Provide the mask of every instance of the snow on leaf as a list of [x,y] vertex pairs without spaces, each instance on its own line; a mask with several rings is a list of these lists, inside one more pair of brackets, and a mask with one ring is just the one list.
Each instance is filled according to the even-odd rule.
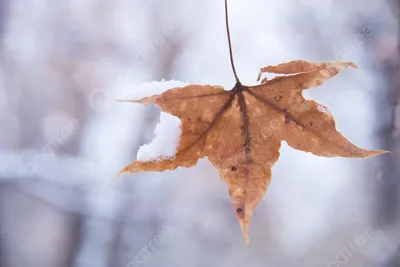
[[157,126],[155,130],[156,137],[150,144],[144,145],[139,148],[137,156],[137,160],[144,161],[159,160],[171,158],[175,156],[179,143],[179,138],[181,134],[181,130],[180,127],[181,121],[176,117],[162,111],[160,117],[160,122]]
[[158,81],[154,81],[138,85],[132,90],[133,94],[131,97],[136,98],[142,98],[144,97],[162,93],[167,90],[171,88],[183,87],[187,85],[186,83],[179,81],[173,80],[169,80],[167,81],[163,80],[159,82]]

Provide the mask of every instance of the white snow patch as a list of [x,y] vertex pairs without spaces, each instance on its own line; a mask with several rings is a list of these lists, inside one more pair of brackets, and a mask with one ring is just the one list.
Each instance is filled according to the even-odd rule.
[[180,125],[181,123],[180,119],[174,116],[164,112],[161,112],[160,119],[160,123],[158,123],[155,132],[156,136],[150,144],[143,145],[139,148],[137,156],[137,160],[144,161],[148,161],[165,159],[170,158],[175,156],[179,142],[181,131]]
[[188,84],[180,81],[171,80],[167,81],[161,80],[163,81],[157,82],[153,81],[153,82],[144,83],[134,87],[133,91],[134,92],[128,96],[132,97],[136,100],[141,98],[155,95],[160,94],[164,92],[169,89],[180,87],[184,87]]
[[307,100],[313,100],[313,98],[309,90],[303,90],[302,93],[303,98]]
[[[160,160],[170,158],[175,156],[179,143],[181,132],[181,127],[180,129],[181,122],[179,118],[164,112],[161,112],[160,117],[160,123],[157,124],[155,131],[156,136],[151,143],[141,146],[138,151],[137,160],[144,161]],[[160,94],[169,89],[186,86],[187,83],[173,80],[167,81],[162,80],[161,82],[153,82],[145,83],[137,87],[135,91],[134,99],[138,99],[149,96]]]

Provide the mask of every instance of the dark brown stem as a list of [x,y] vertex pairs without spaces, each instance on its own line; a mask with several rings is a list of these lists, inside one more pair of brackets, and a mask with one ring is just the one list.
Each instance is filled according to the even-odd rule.
[[229,25],[228,14],[228,5],[227,0],[225,0],[225,12],[226,24],[226,28],[227,32],[228,40],[230,55],[230,59],[233,72],[237,83],[241,84],[237,74],[236,71],[233,58],[233,54],[231,41]]

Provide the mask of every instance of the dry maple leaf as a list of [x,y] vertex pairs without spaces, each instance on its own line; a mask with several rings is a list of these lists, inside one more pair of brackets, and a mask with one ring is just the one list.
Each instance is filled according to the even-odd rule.
[[336,130],[334,119],[326,107],[313,101],[304,100],[302,90],[320,85],[337,74],[341,69],[357,66],[351,62],[325,62],[313,63],[300,60],[263,68],[260,72],[270,72],[287,75],[276,77],[269,81],[263,80],[262,85],[248,86],[242,85],[237,77],[232,58],[233,68],[237,82],[233,89],[226,91],[221,86],[199,85],[191,85],[181,88],[173,88],[161,94],[137,100],[127,100],[125,101],[146,104],[155,104],[163,111],[180,118],[182,131],[178,148],[175,156],[167,159],[159,159],[145,162],[137,161],[125,167],[118,175],[146,171],[157,171],[172,170],[178,167],[190,167],[195,165],[200,158],[207,157],[217,169],[223,181],[227,184],[233,207],[240,224],[247,245],[249,245],[248,232],[253,211],[265,193],[271,179],[271,168],[278,159],[281,142],[286,141],[291,147],[320,156],[331,157],[339,156],[351,158],[363,158],[385,153],[381,150],[365,150],[357,147]]

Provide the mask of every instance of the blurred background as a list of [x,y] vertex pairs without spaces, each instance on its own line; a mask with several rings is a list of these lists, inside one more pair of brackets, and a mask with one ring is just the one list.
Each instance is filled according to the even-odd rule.
[[141,83],[174,79],[189,83],[222,85],[230,89],[235,83],[230,66],[225,28],[223,0],[113,0],[77,0],[61,1],[39,0],[0,0],[0,267],[40,267],[239,266],[376,266],[391,267],[400,266],[400,154],[399,111],[395,104],[400,92],[400,83],[395,73],[399,63],[399,0],[246,0],[229,0],[232,41],[238,74],[245,84],[254,85],[260,67],[298,59],[314,61],[349,60],[356,62],[361,68],[346,70],[326,84],[310,91],[314,99],[330,108],[336,119],[338,129],[355,144],[367,149],[388,149],[394,153],[369,159],[321,158],[283,146],[280,159],[273,169],[273,178],[267,193],[255,212],[250,233],[252,249],[246,248],[224,184],[220,180],[215,168],[205,159],[190,169],[181,168],[172,172],[126,175],[116,180],[112,179],[122,167],[135,160],[138,147],[151,141],[160,116],[158,108],[115,102],[114,98],[128,98],[145,89]]

